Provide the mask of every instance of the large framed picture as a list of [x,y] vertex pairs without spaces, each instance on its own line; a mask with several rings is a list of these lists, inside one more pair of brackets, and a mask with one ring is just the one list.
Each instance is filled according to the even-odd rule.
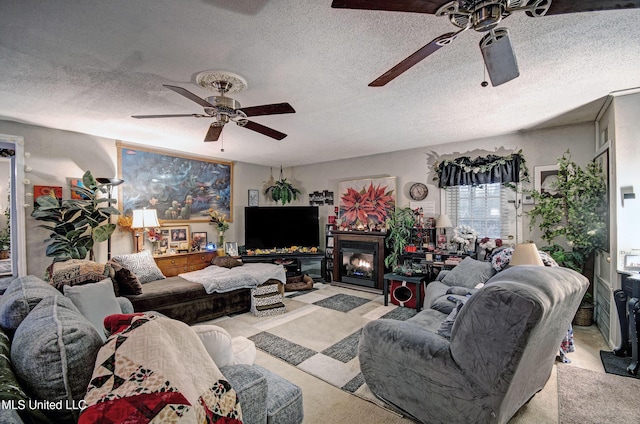
[[157,210],[158,217],[162,223],[170,222],[204,222],[210,220],[209,211],[213,210],[226,217],[227,222],[233,222],[233,204],[232,200],[233,184],[233,163],[188,156],[177,153],[169,153],[148,148],[127,145],[118,141],[118,177],[123,179],[124,183],[119,187],[119,209],[126,215],[130,215],[134,209],[152,208]]
[[341,227],[350,229],[361,230],[365,229],[378,231],[383,229],[387,218],[394,212],[396,200],[396,177],[381,177],[339,182],[339,218],[341,222]]

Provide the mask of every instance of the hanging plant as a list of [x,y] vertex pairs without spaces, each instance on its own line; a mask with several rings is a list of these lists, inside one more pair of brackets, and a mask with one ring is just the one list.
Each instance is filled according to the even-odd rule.
[[291,201],[296,200],[298,195],[302,192],[296,188],[283,177],[283,171],[281,166],[280,173],[280,178],[272,185],[268,187],[265,191],[265,195],[270,198],[276,202],[280,202],[284,205],[291,202]]

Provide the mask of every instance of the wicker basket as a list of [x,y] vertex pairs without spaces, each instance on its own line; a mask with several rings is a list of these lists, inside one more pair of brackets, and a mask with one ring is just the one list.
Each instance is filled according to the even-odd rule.
[[573,324],[577,326],[591,326],[593,322],[593,315],[594,307],[593,305],[583,306],[581,305],[578,309],[575,316],[573,320]]

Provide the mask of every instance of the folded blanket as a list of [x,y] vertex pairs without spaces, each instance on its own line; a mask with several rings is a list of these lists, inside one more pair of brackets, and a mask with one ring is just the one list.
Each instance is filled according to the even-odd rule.
[[144,314],[114,315],[105,318],[105,327],[117,333],[112,334],[99,352],[85,399],[87,407],[80,416],[79,424],[133,423],[195,423],[241,424],[242,415],[236,394],[212,360],[196,333],[184,323],[151,313]]
[[284,267],[280,265],[265,263],[247,263],[241,266],[232,268],[219,267],[211,265],[201,270],[179,274],[179,277],[189,281],[202,284],[209,295],[214,292],[223,293],[242,288],[254,288],[270,279],[274,279],[286,284],[286,273]]

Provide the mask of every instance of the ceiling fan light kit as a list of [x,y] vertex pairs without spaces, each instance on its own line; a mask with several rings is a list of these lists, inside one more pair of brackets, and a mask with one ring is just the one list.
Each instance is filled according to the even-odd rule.
[[631,8],[640,8],[640,0],[617,1],[613,0],[454,0],[444,3],[440,0],[425,0],[421,1],[409,0],[333,0],[332,8],[339,8],[432,14],[438,17],[447,17],[454,26],[460,28],[459,32],[445,34],[436,38],[369,84],[369,86],[383,86],[441,48],[453,42],[458,34],[469,29],[479,32],[488,32],[480,42],[482,55],[493,86],[503,84],[516,78],[520,75],[513,49],[506,28],[496,28],[503,20],[515,12],[524,12],[527,16],[536,18],[550,15]]
[[223,71],[203,71],[196,76],[196,82],[203,88],[218,91],[219,95],[209,96],[204,99],[181,87],[169,85],[162,86],[173,91],[202,106],[205,114],[138,115],[131,115],[136,119],[159,118],[191,117],[202,118],[211,118],[215,119],[210,125],[204,140],[206,142],[218,141],[224,125],[231,121],[242,127],[246,128],[277,140],[283,140],[287,135],[278,131],[247,119],[246,117],[278,114],[295,113],[294,109],[287,103],[268,104],[264,105],[242,108],[239,102],[232,98],[226,96],[225,94],[238,92],[244,90],[247,86],[246,80],[238,75]]

